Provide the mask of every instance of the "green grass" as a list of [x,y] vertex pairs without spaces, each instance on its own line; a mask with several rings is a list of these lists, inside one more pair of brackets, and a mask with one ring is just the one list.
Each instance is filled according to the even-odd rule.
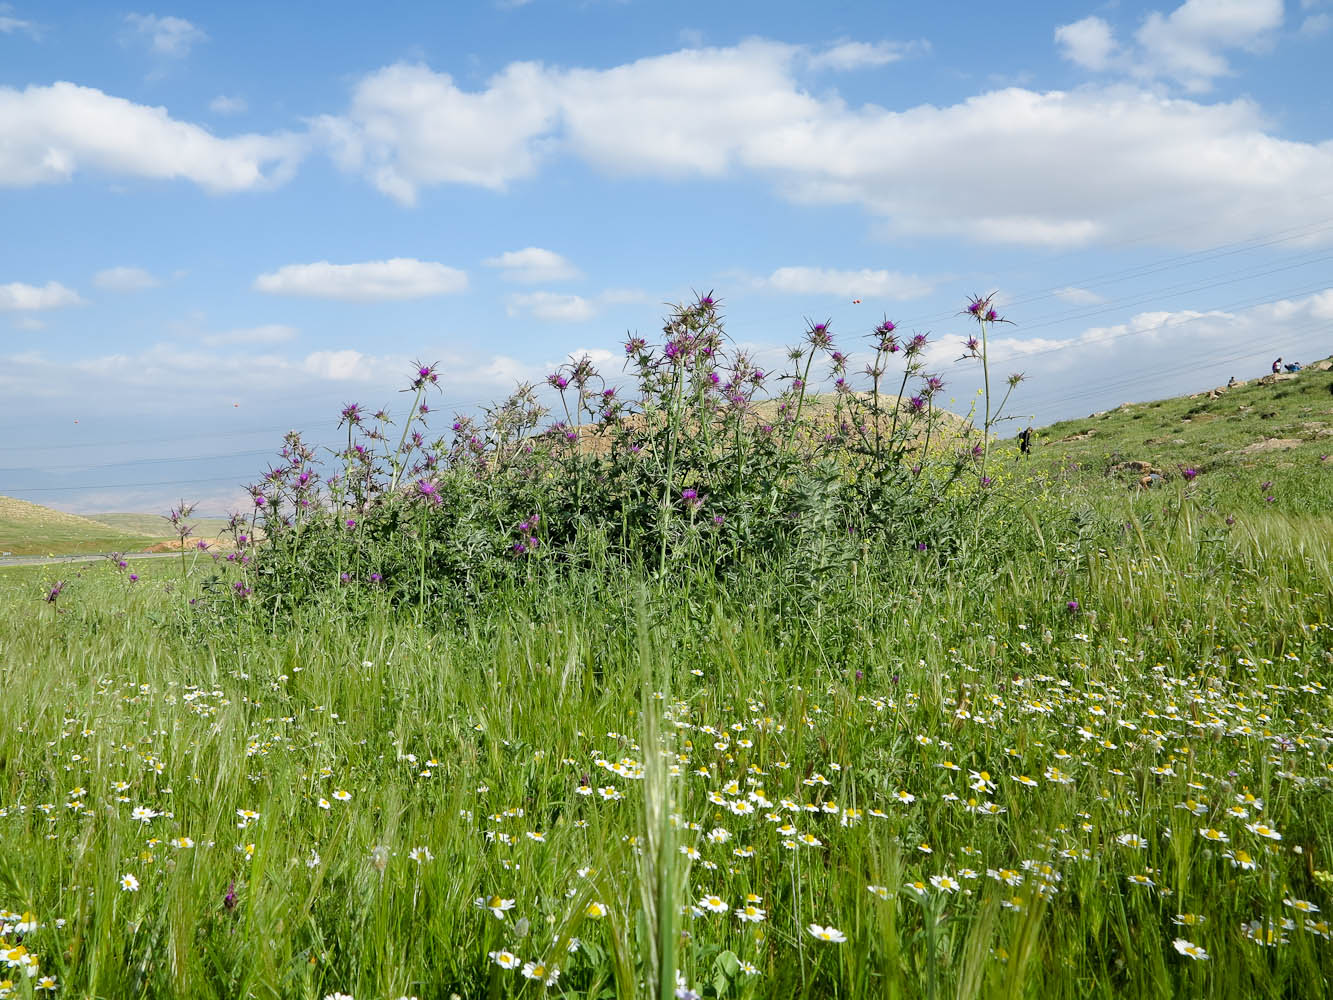
[[142,535],[116,526],[7,497],[0,497],[0,551],[20,555],[67,554],[109,552],[116,550],[131,551],[142,549],[153,540],[153,536]]
[[[688,984],[711,996],[1321,997],[1333,973],[1333,947],[1326,938],[1333,828],[1328,745],[1333,628],[1328,519],[1296,523],[1274,512],[1226,531],[1187,498],[1172,519],[1103,549],[1060,534],[986,578],[954,576],[925,561],[880,566],[795,600],[763,572],[726,593],[704,577],[671,586],[583,574],[493,594],[471,611],[430,628],[373,602],[312,607],[276,633],[226,611],[211,631],[179,624],[209,559],[184,583],[173,559],[153,564],[134,585],[107,563],[83,569],[49,605],[50,568],[0,575],[0,906],[44,924],[23,941],[65,995],[118,997],[537,996],[542,988],[487,957],[502,950],[562,970],[551,996],[652,995],[652,942],[665,939]],[[1285,944],[1261,948],[1241,929],[1272,920]],[[1207,949],[1206,962],[1178,954],[1177,937]],[[836,927],[845,943],[817,941],[809,925]],[[1312,902],[1323,911],[1305,919],[1283,900]],[[750,893],[763,922],[738,919]],[[513,900],[495,916],[474,900]],[[711,913],[713,895],[734,912]]]

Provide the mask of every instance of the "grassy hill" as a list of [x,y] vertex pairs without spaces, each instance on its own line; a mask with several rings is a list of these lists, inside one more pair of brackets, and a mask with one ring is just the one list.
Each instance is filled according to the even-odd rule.
[[[1333,371],[1312,368],[1298,374],[1211,388],[1189,396],[1129,404],[1081,419],[1062,421],[1040,430],[1030,460],[1036,472],[1063,486],[1103,494],[1132,492],[1148,496],[1155,490],[1182,482],[1186,469],[1196,470],[1192,482],[1225,513],[1264,509],[1296,515],[1333,512]],[[1146,475],[1151,485],[1141,486]]]
[[[160,515],[141,513],[94,513],[81,516],[123,532],[154,539],[164,539],[175,536],[165,518]],[[227,526],[227,518],[201,518],[191,517],[188,522],[194,526],[193,537],[214,538]]]
[[113,551],[132,551],[144,548],[154,537],[80,516],[59,511],[21,500],[0,496],[0,551],[17,555],[68,554]]

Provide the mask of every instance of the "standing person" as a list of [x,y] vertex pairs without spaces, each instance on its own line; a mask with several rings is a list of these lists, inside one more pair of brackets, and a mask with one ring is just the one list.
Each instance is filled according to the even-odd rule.
[[1272,374],[1278,374],[1281,370],[1283,359],[1279,356],[1272,364]]
[[1020,452],[1025,455],[1030,454],[1031,440],[1034,433],[1033,429],[1030,425],[1019,434]]

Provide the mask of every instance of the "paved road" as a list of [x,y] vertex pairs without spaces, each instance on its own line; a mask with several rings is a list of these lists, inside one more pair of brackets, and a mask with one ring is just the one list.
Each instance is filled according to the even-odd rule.
[[[0,567],[15,566],[37,566],[101,561],[107,558],[108,554],[76,554],[78,555],[28,556],[8,556],[0,557]],[[173,558],[179,558],[180,552],[164,552],[162,553],[124,553],[121,557],[127,560]]]

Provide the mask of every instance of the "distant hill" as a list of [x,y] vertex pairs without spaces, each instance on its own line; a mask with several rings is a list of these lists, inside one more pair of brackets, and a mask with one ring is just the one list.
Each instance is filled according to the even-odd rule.
[[88,518],[63,512],[21,500],[0,496],[0,551],[20,555],[67,554],[114,551],[132,551],[143,549],[154,540],[153,536],[128,531]]
[[[155,539],[174,537],[174,533],[166,519],[162,515],[138,513],[92,513],[81,516],[123,532]],[[219,517],[191,517],[188,522],[195,528],[192,537],[214,538],[227,526],[227,519]]]
[[1209,494],[1221,513],[1268,509],[1298,516],[1333,513],[1333,360],[1312,363],[1298,374],[1270,375],[1231,386],[1211,386],[1189,396],[1130,403],[1082,419],[1062,421],[1038,430],[1029,463],[1059,484],[1096,490],[1149,493],[1155,488],[1176,485],[1193,469],[1190,480],[1200,492]]

